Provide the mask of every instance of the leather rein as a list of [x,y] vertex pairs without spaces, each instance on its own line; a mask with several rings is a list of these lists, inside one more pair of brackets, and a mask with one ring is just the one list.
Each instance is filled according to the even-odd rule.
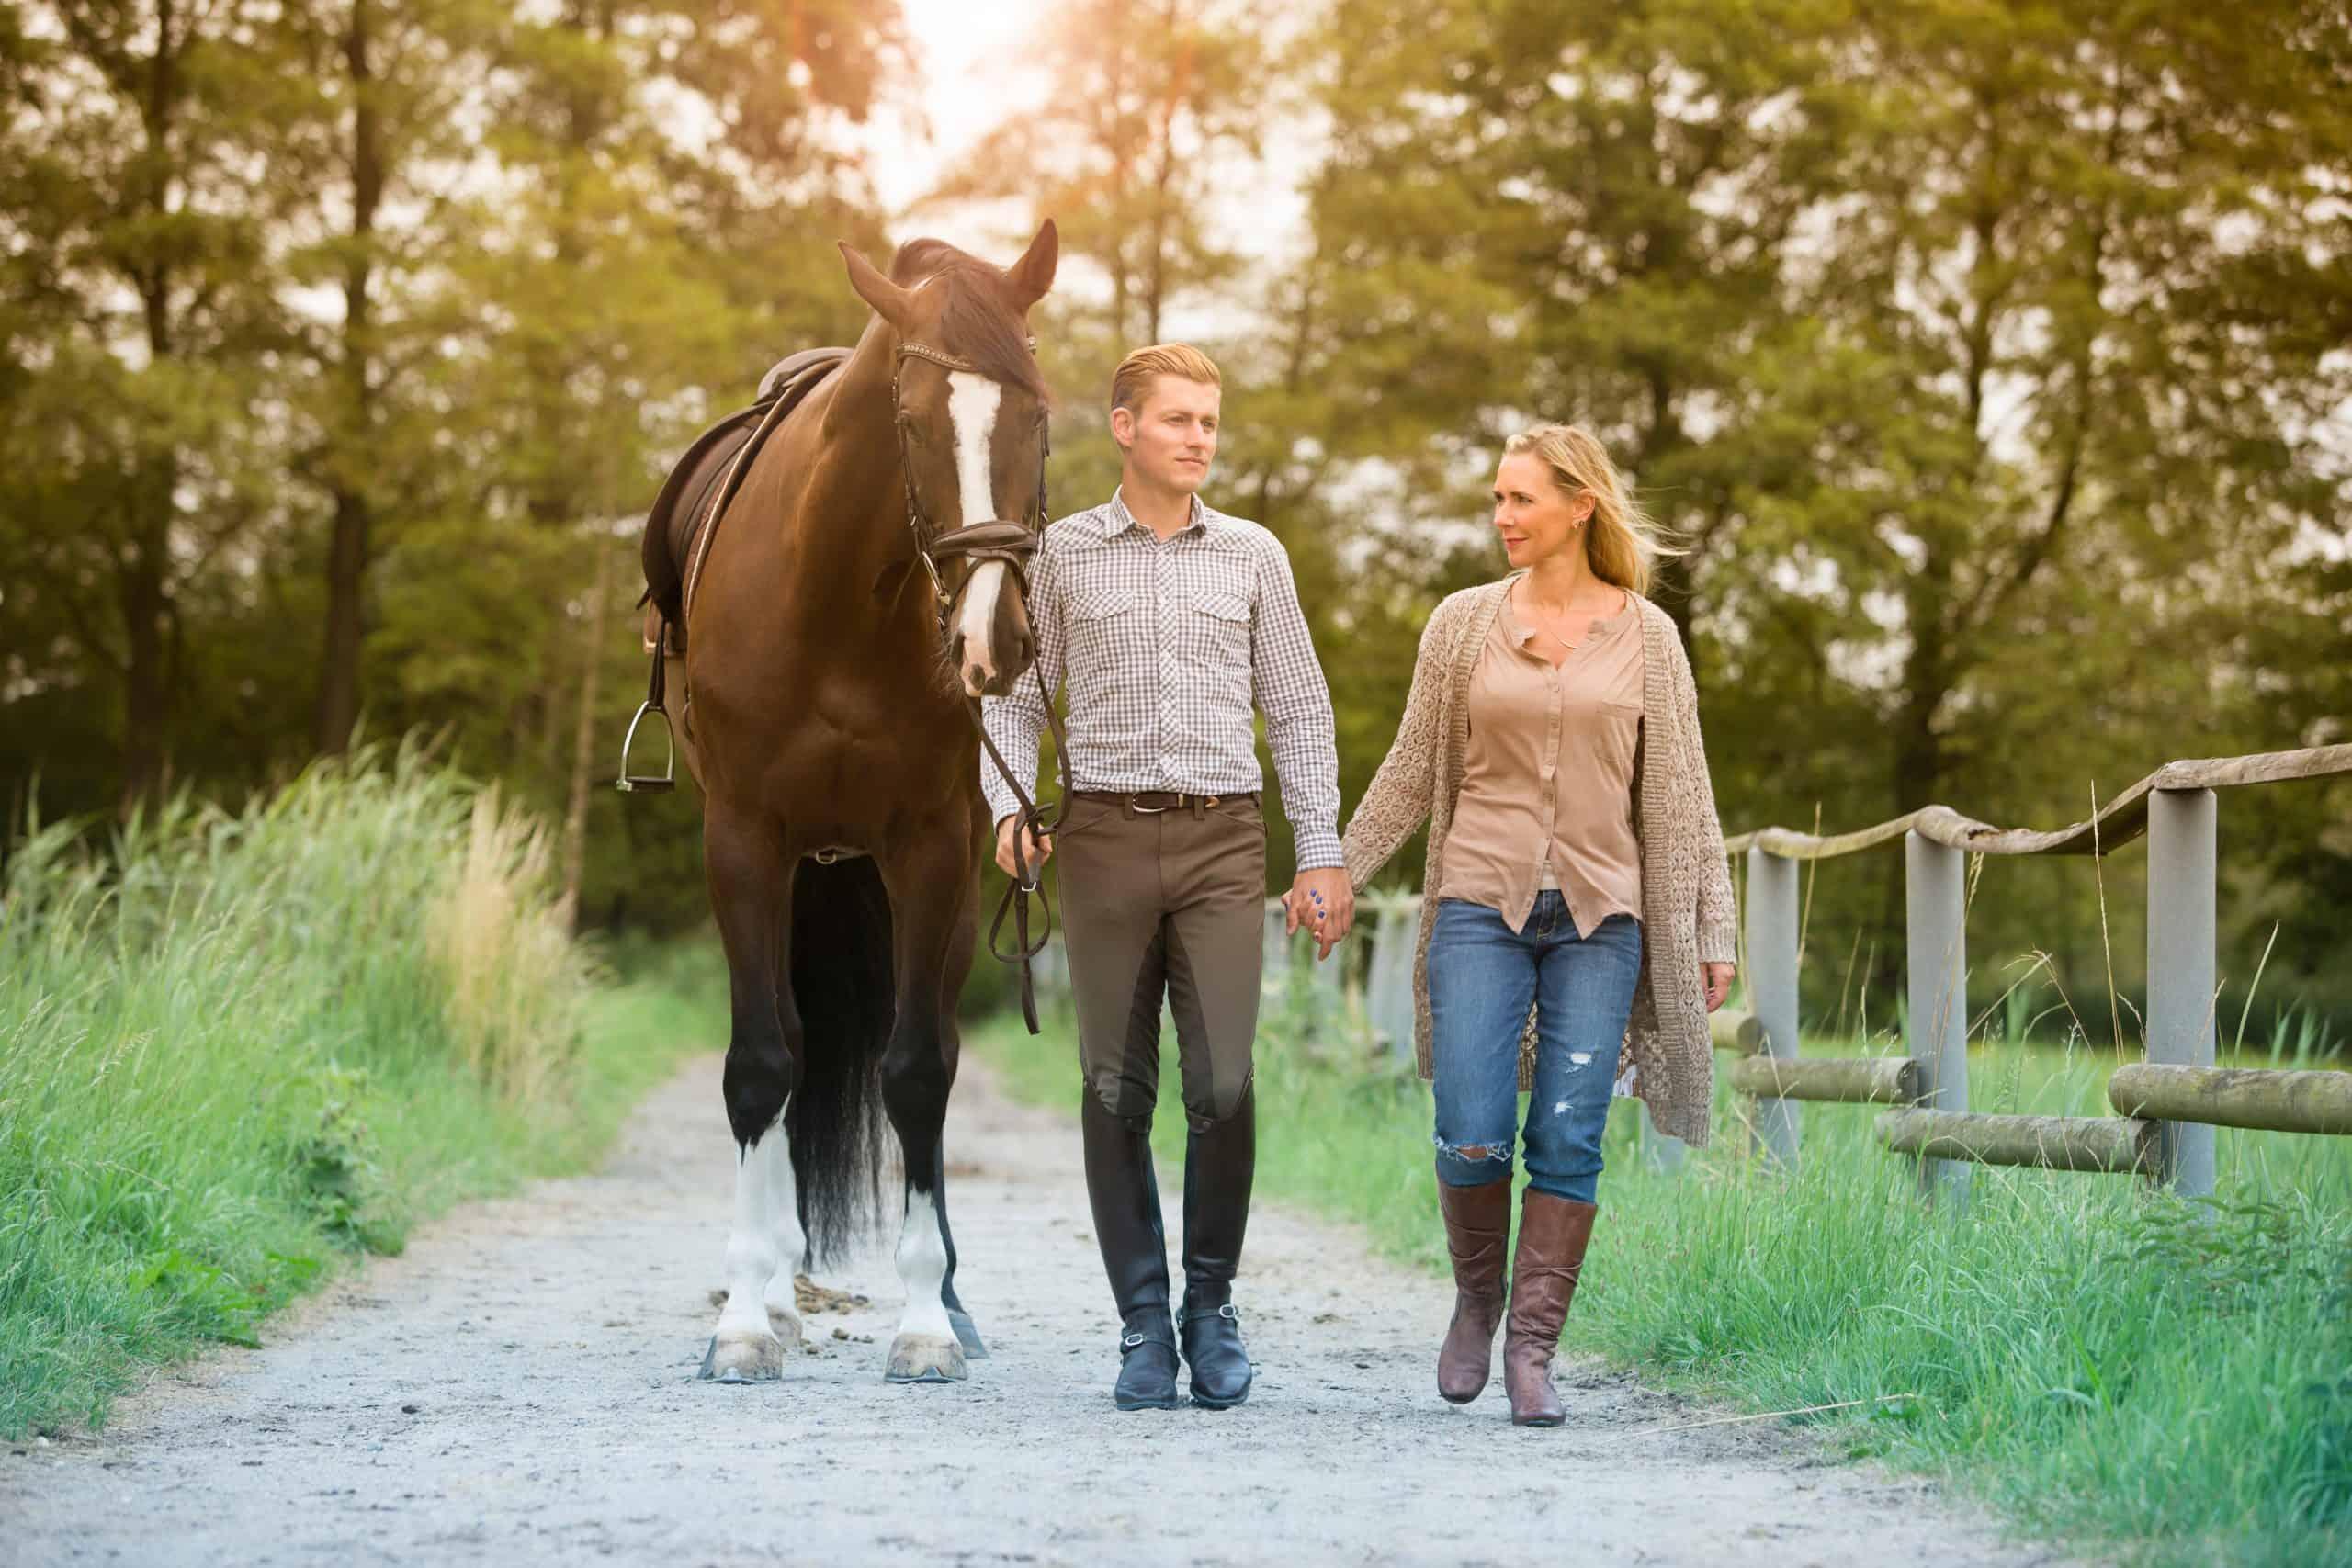
[[[965,696],[963,705],[985,753],[1018,802],[1013,840],[1015,870],[988,930],[989,955],[1015,968],[1024,1022],[1032,1034],[1041,1033],[1031,963],[1047,943],[1052,929],[1052,909],[1040,884],[1041,866],[1030,865],[1027,848],[1030,834],[1047,835],[1057,829],[1071,789],[1067,737],[1039,668],[1032,662],[1040,702],[1055,747],[1055,762],[1060,798],[1050,807],[1032,797],[986,730],[978,699]],[[1036,527],[1018,520],[989,519],[947,530],[934,528],[923,512],[916,487],[900,387],[908,359],[921,358],[952,371],[982,374],[977,365],[921,344],[900,344],[892,381],[893,419],[916,558],[930,581],[943,650],[951,643],[954,595],[948,592],[938,562],[961,558],[975,567],[991,559],[1003,565],[1013,580],[1025,615],[1030,611],[1028,568],[1050,515],[1046,471],[1051,444],[1043,432],[1035,505]],[[1009,919],[1013,927],[1013,946],[1005,949],[1001,936]],[[1030,903],[1035,897],[1041,915],[1033,936]]]

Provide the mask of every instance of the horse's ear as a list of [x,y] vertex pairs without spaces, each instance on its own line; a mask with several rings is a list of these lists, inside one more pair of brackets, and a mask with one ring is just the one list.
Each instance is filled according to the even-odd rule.
[[1058,253],[1058,237],[1056,223],[1048,217],[1022,257],[1009,271],[1007,276],[1020,308],[1025,312],[1049,291],[1057,271]]
[[861,254],[843,241],[838,243],[844,259],[854,291],[901,333],[913,330],[912,291],[899,286],[877,271]]

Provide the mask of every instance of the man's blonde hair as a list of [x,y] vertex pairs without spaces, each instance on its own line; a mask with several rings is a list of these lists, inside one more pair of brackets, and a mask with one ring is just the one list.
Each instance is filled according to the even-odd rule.
[[1200,350],[1184,344],[1161,344],[1140,348],[1129,353],[1119,364],[1112,382],[1111,407],[1137,411],[1158,378],[1165,374],[1221,389],[1221,376],[1216,365]]
[[1584,428],[1555,423],[1522,432],[1508,439],[1504,450],[1510,455],[1532,455],[1545,465],[1555,486],[1567,497],[1589,491],[1596,502],[1586,536],[1588,558],[1596,577],[1636,593],[1646,593],[1657,558],[1687,553],[1677,547],[1668,531],[1651,517],[1634,496],[1600,442]]

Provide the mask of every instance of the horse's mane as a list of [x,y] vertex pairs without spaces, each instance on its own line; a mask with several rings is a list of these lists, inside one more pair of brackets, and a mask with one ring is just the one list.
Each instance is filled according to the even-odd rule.
[[1050,396],[1032,349],[1022,312],[1015,308],[1004,271],[941,240],[919,237],[901,245],[891,261],[890,279],[905,288],[931,281],[947,291],[940,326],[945,350],[970,361],[986,376],[1025,389],[1043,401]]

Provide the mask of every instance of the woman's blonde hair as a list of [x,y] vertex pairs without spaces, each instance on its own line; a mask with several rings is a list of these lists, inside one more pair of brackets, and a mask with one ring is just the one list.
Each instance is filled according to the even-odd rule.
[[1594,496],[1594,509],[1587,526],[1587,557],[1595,574],[1607,582],[1645,595],[1658,558],[1682,554],[1663,527],[1635,500],[1598,439],[1579,426],[1554,423],[1535,427],[1511,436],[1505,445],[1506,455],[1532,455],[1546,466],[1555,485],[1569,498],[1585,491]]

